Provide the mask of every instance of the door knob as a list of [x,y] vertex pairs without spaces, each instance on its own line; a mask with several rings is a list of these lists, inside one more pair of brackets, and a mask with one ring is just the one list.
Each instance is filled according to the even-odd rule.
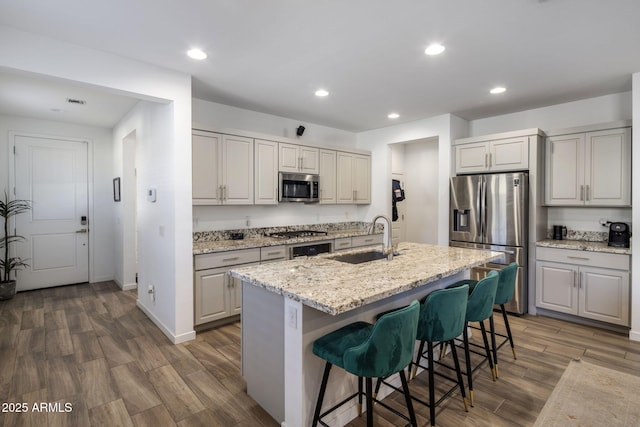
[[79,229],[81,230],[77,230],[76,233],[86,233],[89,231],[86,229]]

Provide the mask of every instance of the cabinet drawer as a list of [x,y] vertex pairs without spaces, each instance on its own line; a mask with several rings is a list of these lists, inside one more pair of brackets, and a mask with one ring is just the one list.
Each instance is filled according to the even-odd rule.
[[352,238],[348,237],[344,238],[339,238],[335,239],[334,246],[334,251],[348,249],[352,247]]
[[382,234],[375,234],[377,235],[372,235],[356,236],[351,238],[352,247],[368,246],[371,245],[381,244],[383,240]]
[[604,253],[600,252],[571,250],[545,247],[536,247],[536,259],[540,260],[563,263],[575,264],[613,269],[626,270],[627,272],[630,268],[630,260],[628,255]]
[[281,244],[280,246],[276,246],[264,247],[260,248],[260,260],[263,261],[273,260],[280,259],[287,259],[286,246]]
[[199,270],[213,268],[229,266],[260,261],[260,248],[253,249],[240,250],[198,255],[195,256],[195,270]]

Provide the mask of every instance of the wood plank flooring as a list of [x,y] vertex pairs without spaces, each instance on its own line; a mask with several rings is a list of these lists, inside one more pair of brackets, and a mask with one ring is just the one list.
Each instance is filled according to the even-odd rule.
[[[225,426],[279,426],[276,422],[245,393],[246,386],[239,373],[240,359],[240,324],[236,323],[200,333],[194,341],[174,346],[135,305],[136,291],[123,292],[112,282],[68,286],[20,293],[13,300],[0,302],[0,405],[0,426]],[[577,358],[640,376],[640,343],[632,342],[624,335],[543,317],[526,316],[521,318],[511,317],[518,357],[515,361],[507,344],[499,353],[499,380],[493,383],[486,365],[474,374],[475,406],[465,413],[458,394],[451,395],[437,410],[437,426],[528,426],[532,424],[571,359]],[[376,426],[403,425],[397,417],[380,407],[375,406]],[[427,399],[426,373],[410,383],[412,394]],[[429,425],[428,408],[415,404],[420,426]],[[400,411],[404,411],[404,400],[397,392],[386,399]],[[29,411],[17,412],[9,404],[26,403]],[[33,411],[33,404],[48,403],[48,411]],[[350,422],[351,427],[365,426],[365,417]],[[443,390],[443,380],[436,383],[438,390]],[[500,320],[496,318],[498,330],[503,329]]]

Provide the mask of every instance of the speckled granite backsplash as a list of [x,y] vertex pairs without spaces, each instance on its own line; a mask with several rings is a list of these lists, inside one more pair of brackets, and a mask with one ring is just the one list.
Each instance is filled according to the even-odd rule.
[[[302,230],[307,229],[330,232],[334,231],[355,230],[367,231],[372,223],[368,222],[353,221],[348,222],[316,224],[293,225],[289,226],[271,227],[240,229],[197,232],[193,232],[193,242],[198,242],[227,240],[231,240],[231,233],[244,233],[244,239],[248,239],[255,238],[277,232]],[[384,229],[383,223],[376,223],[376,231],[381,233]]]
[[[575,240],[595,242],[602,242],[608,240],[608,232],[588,231],[584,231],[567,229],[567,234],[564,238],[564,240]],[[547,239],[553,239],[553,229],[551,228],[547,230]]]

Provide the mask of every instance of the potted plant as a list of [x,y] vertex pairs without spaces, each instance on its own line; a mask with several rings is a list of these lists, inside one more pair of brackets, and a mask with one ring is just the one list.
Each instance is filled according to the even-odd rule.
[[31,210],[31,203],[26,200],[10,200],[5,190],[4,200],[0,200],[0,216],[4,221],[4,233],[0,240],[0,248],[3,256],[0,260],[0,300],[11,299],[15,294],[16,284],[16,280],[11,280],[12,272],[28,266],[25,261],[19,257],[10,257],[10,244],[23,240],[24,237],[13,234],[9,234],[9,219],[14,216],[27,211]]

